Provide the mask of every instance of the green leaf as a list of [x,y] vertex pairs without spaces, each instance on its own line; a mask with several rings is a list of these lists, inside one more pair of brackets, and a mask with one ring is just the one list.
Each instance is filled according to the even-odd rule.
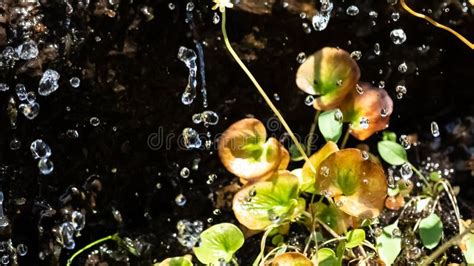
[[431,172],[429,176],[430,180],[434,181],[434,182],[438,181],[442,179],[442,176],[437,172]]
[[474,234],[470,233],[463,239],[465,239],[464,244],[465,242],[466,249],[464,250],[463,251],[464,256],[467,264],[472,265],[470,264],[474,264]]
[[228,262],[232,259],[234,253],[240,248],[241,248],[244,242],[244,238],[243,234],[237,226],[229,223],[222,223],[213,226],[202,232],[200,236],[201,240],[199,247],[194,247],[193,250],[199,261],[204,264],[209,264],[213,263],[218,264],[219,259]]
[[365,231],[361,229],[355,229],[350,231],[346,234],[347,238],[346,248],[353,248],[358,246],[362,244],[366,237],[365,235]]
[[336,255],[334,251],[328,248],[322,248],[318,250],[317,255],[319,264],[317,265],[322,266],[333,266],[337,264],[337,260]]
[[300,161],[304,159],[303,155],[300,152],[295,144],[291,144],[289,147],[289,150],[291,161]]
[[190,255],[185,255],[187,256],[168,258],[161,262],[157,264],[154,265],[159,266],[193,266]]
[[305,203],[304,199],[298,197],[299,193],[299,185],[298,178],[289,172],[285,171],[280,171],[271,178],[267,180],[257,182],[245,187],[235,194],[233,202],[233,210],[235,215],[239,222],[248,228],[254,230],[263,230],[273,224],[291,220],[300,214],[305,209]]
[[344,257],[344,253],[346,245],[344,244],[347,242],[343,241],[340,241],[336,248],[337,264],[335,265],[342,265],[343,257]]
[[282,235],[278,234],[274,236],[271,241],[273,245],[278,246],[279,244],[284,242],[284,237]]
[[431,199],[429,198],[423,198],[425,199],[420,199],[416,201],[416,212],[418,213],[424,210],[428,205],[431,201]]
[[381,236],[376,237],[376,241],[377,245],[376,247],[380,258],[386,265],[392,265],[396,259],[401,250],[401,238],[393,235],[393,231],[398,228],[398,223],[396,222],[383,228]]
[[423,244],[426,248],[431,249],[435,248],[439,243],[442,237],[443,231],[443,225],[438,215],[433,213],[425,218],[421,220],[419,227],[420,232],[420,236]]
[[378,151],[383,160],[392,165],[401,165],[407,162],[408,162],[406,150],[399,144],[395,142],[386,140],[385,140],[378,142]]
[[[326,141],[330,141],[337,142],[341,136],[342,132],[343,123],[342,122],[342,113],[338,108],[333,110],[327,111],[320,114],[318,118],[318,123],[319,129]],[[340,119],[336,119],[337,116],[340,116]]]
[[381,138],[384,140],[396,142],[397,137],[396,133],[389,131],[388,132],[387,130],[382,132],[383,137]]

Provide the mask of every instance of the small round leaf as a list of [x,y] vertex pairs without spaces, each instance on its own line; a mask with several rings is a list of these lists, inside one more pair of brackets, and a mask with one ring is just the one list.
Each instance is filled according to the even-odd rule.
[[193,266],[192,259],[191,255],[187,255],[180,257],[176,257],[168,258],[161,262],[157,264],[154,265],[157,266]]
[[443,231],[443,225],[438,215],[434,213],[425,218],[420,221],[419,229],[420,231],[420,237],[424,246],[429,249],[435,248],[439,243],[442,237]]
[[300,253],[296,252],[288,252],[277,256],[276,256],[272,262],[271,266],[313,266],[313,263],[307,257]]
[[392,165],[401,165],[407,162],[408,162],[406,150],[399,144],[395,142],[386,140],[385,140],[378,142],[378,151],[383,160]]
[[318,258],[319,266],[332,266],[336,265],[337,261],[336,255],[334,251],[328,248],[322,248],[318,250],[317,254]]
[[353,248],[358,246],[362,244],[362,243],[365,239],[365,231],[361,229],[354,229],[346,233],[347,239],[346,248]]
[[398,223],[396,222],[383,228],[381,236],[376,237],[377,248],[377,252],[381,260],[387,265],[392,265],[398,256],[401,250],[401,238],[396,236],[393,234],[394,230],[398,230]]
[[243,234],[237,226],[229,223],[222,223],[213,226],[202,232],[200,236],[201,239],[200,246],[193,248],[194,253],[200,262],[205,264],[218,263],[221,259],[228,263],[232,258],[234,253],[241,248],[244,242],[244,238]]
[[[338,108],[333,110],[327,111],[320,114],[318,118],[318,125],[321,132],[326,141],[330,141],[337,142],[341,136],[342,132],[343,122],[342,124],[342,113]],[[341,119],[339,119],[336,117],[338,113],[340,113]]]

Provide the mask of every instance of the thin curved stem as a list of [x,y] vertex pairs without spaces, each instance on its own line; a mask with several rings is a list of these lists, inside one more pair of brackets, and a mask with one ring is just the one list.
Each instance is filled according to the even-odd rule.
[[248,77],[252,82],[262,97],[277,117],[287,132],[301,154],[309,165],[312,171],[316,174],[316,171],[310,161],[306,153],[300,143],[291,129],[281,114],[275,106],[264,90],[260,85],[253,75],[241,60],[237,54],[232,47],[228,38],[226,30],[226,13],[225,8],[222,12],[222,18],[221,29],[223,34],[223,38],[227,49],[234,59],[242,69],[246,73]]
[[262,237],[260,247],[260,252],[253,264],[254,266],[261,265],[263,261],[261,260],[264,258],[264,254],[266,242],[267,238],[270,233],[274,228],[278,227],[278,225],[272,225],[267,228]]
[[99,244],[109,240],[115,240],[115,239],[117,235],[115,233],[114,235],[110,235],[103,238],[97,240],[87,245],[72,255],[68,260],[66,265],[69,266],[70,266],[75,258],[88,249]]
[[405,2],[405,0],[401,0],[400,2],[402,7],[403,8],[412,15],[419,18],[426,20],[434,26],[449,32],[455,36],[469,47],[469,48],[474,49],[474,43],[470,42],[469,40],[459,33],[449,27],[439,23],[435,21],[429,17],[423,14],[417,12],[410,8]]
[[310,128],[306,149],[307,154],[311,154],[312,150],[312,142],[314,138],[314,134],[317,127],[318,119],[321,112],[320,110],[317,110],[312,124]]
[[340,147],[341,147],[342,150],[346,145],[350,134],[350,126],[349,124],[349,128],[347,128],[344,136]]

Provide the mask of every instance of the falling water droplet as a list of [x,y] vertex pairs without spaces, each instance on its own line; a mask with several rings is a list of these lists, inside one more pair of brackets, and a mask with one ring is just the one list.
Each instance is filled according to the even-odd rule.
[[342,122],[343,118],[343,114],[341,110],[340,109],[336,109],[336,111],[334,113],[334,119],[338,122]]
[[356,84],[356,90],[358,94],[363,94],[364,92],[364,91],[363,87],[358,84]]
[[194,100],[196,96],[196,92],[197,80],[196,81],[197,69],[196,60],[197,56],[194,50],[181,46],[178,52],[178,59],[182,61],[187,67],[189,71],[188,82],[184,91],[181,99],[183,104],[190,105]]
[[323,31],[327,26],[328,25],[333,7],[333,3],[329,0],[321,0],[321,6],[320,10],[316,12],[316,13],[312,18],[312,22],[313,28],[317,31]]
[[4,83],[0,83],[0,91],[8,91],[9,90],[9,86],[8,85]]
[[411,142],[407,135],[401,135],[399,139],[401,144],[405,150],[406,148],[407,150],[411,148]]
[[183,140],[185,147],[188,149],[196,148],[197,149],[201,147],[202,143],[198,133],[194,129],[190,128],[184,128],[182,132]]
[[357,6],[353,5],[349,6],[346,10],[346,14],[350,16],[355,16],[359,14],[359,8]]
[[304,63],[306,59],[306,54],[303,52],[301,52],[297,55],[296,60],[299,64],[300,64]]
[[15,91],[17,96],[20,101],[25,101],[27,98],[27,92],[26,88],[24,84],[17,84],[15,88]]
[[69,82],[70,82],[71,87],[76,88],[78,88],[80,86],[81,80],[77,77],[72,77]]
[[213,22],[214,24],[218,24],[220,21],[220,17],[216,11],[213,15]]
[[364,117],[363,117],[361,118],[360,119],[359,124],[362,129],[368,129],[369,127],[369,122],[368,118]]
[[403,29],[395,29],[390,32],[390,37],[393,43],[397,45],[403,44],[406,41],[407,37]]
[[362,151],[361,153],[363,160],[368,160],[369,158],[369,153],[366,151]]
[[175,201],[176,205],[180,206],[184,206],[185,205],[187,201],[186,197],[182,194],[178,194],[175,199]]
[[434,138],[435,136],[435,138],[440,136],[440,133],[438,124],[434,121],[432,121],[430,126],[431,128],[431,132],[433,136]]
[[381,54],[381,50],[380,45],[379,43],[375,43],[374,46],[374,53],[375,55],[379,55]]
[[406,63],[404,62],[402,62],[398,67],[398,71],[401,73],[406,73],[408,69],[408,67]]
[[38,169],[39,169],[41,174],[45,175],[49,175],[54,169],[54,165],[52,161],[48,158],[41,158],[38,162]]
[[362,55],[362,52],[357,50],[350,53],[352,54],[350,54],[351,58],[352,58],[357,61],[361,59]]
[[180,172],[180,176],[183,178],[188,178],[190,174],[190,172],[189,168],[185,167],[183,167]]
[[59,84],[58,83],[60,76],[58,72],[54,70],[50,69],[47,69],[43,74],[43,75],[39,83],[38,92],[41,96],[48,96],[59,88]]
[[397,12],[393,12],[391,15],[391,19],[396,22],[397,21],[399,20],[400,16],[401,15]]
[[405,180],[407,180],[411,178],[413,174],[413,171],[410,164],[406,163],[401,166],[400,171],[401,177]]
[[32,155],[34,159],[47,158],[51,156],[51,150],[48,144],[42,140],[41,139],[37,139],[31,143],[30,148]]
[[313,104],[315,100],[314,96],[312,95],[308,95],[305,99],[305,105],[309,106],[313,105]]

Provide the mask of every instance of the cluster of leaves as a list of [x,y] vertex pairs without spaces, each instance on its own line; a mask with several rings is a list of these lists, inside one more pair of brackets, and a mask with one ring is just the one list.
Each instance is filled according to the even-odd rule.
[[[394,104],[385,90],[373,87],[367,83],[359,82],[360,72],[356,63],[347,52],[337,48],[326,47],[309,56],[296,73],[296,83],[300,89],[316,97],[313,107],[322,112],[318,118],[319,129],[327,143],[308,158],[302,167],[289,170],[290,154],[276,138],[268,138],[263,122],[253,118],[246,118],[232,124],[223,134],[218,146],[219,156],[226,169],[239,178],[243,187],[234,195],[232,206],[235,215],[241,226],[254,231],[263,232],[261,250],[253,265],[341,265],[343,261],[357,261],[362,264],[381,263],[388,265],[398,262],[402,248],[399,220],[380,228],[377,218],[385,208],[404,211],[411,204],[405,204],[405,199],[409,198],[414,184],[401,178],[394,186],[389,187],[382,163],[377,157],[367,151],[354,148],[341,148],[336,144],[341,137],[344,121],[349,123],[349,132],[357,139],[364,140],[376,132],[387,128]],[[395,133],[384,132],[382,141],[378,142],[378,153],[386,163],[415,172],[424,183],[422,194],[411,198],[418,210],[427,213],[417,221],[414,229],[426,249],[433,250],[443,241],[443,224],[435,209],[440,196],[449,195],[460,221],[452,189],[448,182],[434,173],[427,179],[409,162],[406,150],[397,142]],[[199,262],[209,265],[238,264],[234,254],[244,244],[244,235],[236,225],[225,223],[210,227],[202,233],[199,246],[192,249]],[[285,236],[293,223],[303,225],[309,232],[304,251],[285,243]],[[466,232],[460,246],[468,263],[472,263],[472,252],[474,248],[474,235]],[[166,259],[158,265],[192,265],[190,256]],[[374,227],[381,230],[375,237],[375,245],[366,239],[366,231],[373,231]],[[272,238],[273,249],[265,254],[268,236]],[[467,226],[458,229],[466,231],[471,226]]]

